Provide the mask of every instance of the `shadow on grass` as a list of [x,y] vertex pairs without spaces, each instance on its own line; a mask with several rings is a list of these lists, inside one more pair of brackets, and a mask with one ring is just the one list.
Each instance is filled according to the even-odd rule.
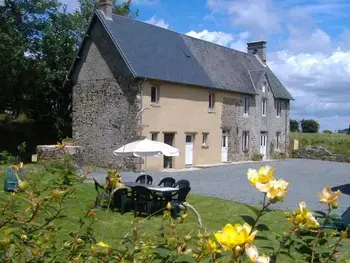
[[335,191],[340,190],[343,194],[350,195],[350,184],[343,184],[345,185],[336,186],[331,188],[332,191]]

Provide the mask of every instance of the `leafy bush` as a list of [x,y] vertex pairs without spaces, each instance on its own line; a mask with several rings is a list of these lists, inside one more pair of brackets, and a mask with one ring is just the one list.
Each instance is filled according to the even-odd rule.
[[[172,216],[174,209],[170,203],[165,207],[150,216],[151,217],[158,212],[163,212],[163,220],[158,232],[151,235],[144,235],[140,230],[140,225],[147,221],[149,217],[142,219],[136,218],[130,231],[123,237],[114,237],[119,240],[118,245],[112,247],[104,241],[94,227],[96,220],[96,212],[88,206],[83,217],[79,219],[79,225],[76,229],[72,229],[68,237],[61,242],[57,240],[65,226],[62,219],[70,220],[64,209],[67,201],[74,198],[76,185],[66,186],[65,190],[59,189],[48,189],[44,191],[38,191],[37,184],[29,179],[26,187],[21,187],[19,192],[9,195],[5,202],[0,202],[0,262],[7,262],[131,262],[255,262],[278,262],[282,254],[291,256],[291,252],[295,251],[302,255],[307,262],[325,262],[334,261],[340,258],[339,249],[348,235],[344,230],[339,233],[324,229],[323,225],[329,223],[335,216],[331,214],[338,206],[337,202],[341,191],[333,192],[327,186],[320,194],[320,203],[325,204],[326,212],[317,212],[326,219],[320,223],[307,208],[305,202],[301,202],[296,210],[285,214],[288,222],[288,228],[282,233],[275,233],[271,231],[269,226],[261,223],[261,218],[272,211],[272,206],[277,203],[282,202],[288,193],[289,183],[283,180],[275,178],[275,170],[268,165],[257,170],[249,169],[247,173],[247,178],[252,186],[262,193],[262,204],[260,208],[246,205],[253,213],[254,217],[243,215],[244,224],[226,224],[221,231],[211,234],[201,228],[195,229],[186,234],[180,234],[177,230],[181,224],[186,224],[188,216],[186,210],[182,210],[179,216]],[[280,241],[278,246],[269,248],[269,255],[260,254],[255,240],[268,238],[259,233],[272,233]],[[185,207],[194,211],[201,225],[200,213],[188,203],[183,203]],[[119,178],[118,172],[110,170],[108,175],[113,178]],[[21,171],[22,165],[12,167],[16,173]]]
[[14,164],[16,161],[16,157],[12,156],[8,151],[4,151],[0,152],[0,164]]
[[252,160],[255,161],[261,161],[263,157],[263,155],[259,153],[253,153],[252,156]]

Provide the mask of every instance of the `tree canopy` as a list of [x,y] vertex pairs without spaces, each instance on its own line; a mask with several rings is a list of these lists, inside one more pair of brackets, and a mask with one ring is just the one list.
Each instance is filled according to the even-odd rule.
[[299,122],[296,120],[292,120],[291,118],[290,123],[290,131],[293,132],[297,132],[301,131],[299,129]]
[[[0,8],[0,63],[1,67],[0,76],[1,81],[0,96],[0,121],[7,121],[20,116],[38,122],[48,122],[57,128],[59,137],[65,136],[60,133],[63,126],[69,126],[71,122],[70,112],[71,98],[71,91],[62,85],[73,59],[82,37],[86,30],[93,14],[94,8],[98,7],[98,0],[79,0],[79,7],[73,12],[69,13],[66,6],[62,5],[59,0],[38,0],[34,1],[22,0],[15,1],[5,0],[5,5]],[[112,12],[133,18],[138,15],[138,10],[133,11],[131,7],[131,0],[119,4],[115,2]]]
[[308,119],[309,120],[304,119],[299,123],[301,124],[301,128],[303,133],[317,133],[319,130],[320,125],[319,124],[316,120]]

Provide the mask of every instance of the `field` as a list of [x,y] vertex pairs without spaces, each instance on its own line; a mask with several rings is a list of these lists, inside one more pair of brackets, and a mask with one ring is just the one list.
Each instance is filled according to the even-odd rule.
[[327,134],[315,133],[317,134],[305,133],[293,132],[292,135],[292,139],[296,139],[299,140],[299,147],[303,147],[309,145],[320,145],[328,147],[331,150],[335,153],[339,154],[343,154],[350,155],[350,135],[342,134]]

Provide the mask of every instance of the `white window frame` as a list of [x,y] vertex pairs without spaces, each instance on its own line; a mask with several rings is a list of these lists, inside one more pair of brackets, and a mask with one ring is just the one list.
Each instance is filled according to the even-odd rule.
[[[151,104],[154,104],[158,105],[159,103],[159,87],[153,86],[151,88]],[[155,100],[153,100],[152,95],[154,89],[155,91]]]
[[281,117],[281,101],[280,100],[276,100],[276,117]]
[[264,82],[261,87],[262,92],[265,93],[266,91],[266,83]]
[[242,134],[242,151],[246,150],[244,149],[249,149],[249,140],[250,136],[249,135],[249,131],[243,131]]
[[151,140],[154,141],[158,141],[158,133],[156,132],[151,132]]
[[214,111],[215,107],[215,94],[213,93],[209,93],[208,100],[209,104],[208,105],[208,110],[210,111]]
[[205,133],[207,132],[203,133],[202,134],[202,146],[208,146],[208,137],[209,133]]
[[244,98],[244,104],[243,102],[244,106],[243,104],[244,108],[244,116],[249,116],[249,98],[250,97],[246,96]]
[[264,98],[262,100],[262,116],[266,116],[267,112],[267,100],[268,99]]
[[281,139],[281,132],[276,132],[276,150],[279,150],[280,149]]

